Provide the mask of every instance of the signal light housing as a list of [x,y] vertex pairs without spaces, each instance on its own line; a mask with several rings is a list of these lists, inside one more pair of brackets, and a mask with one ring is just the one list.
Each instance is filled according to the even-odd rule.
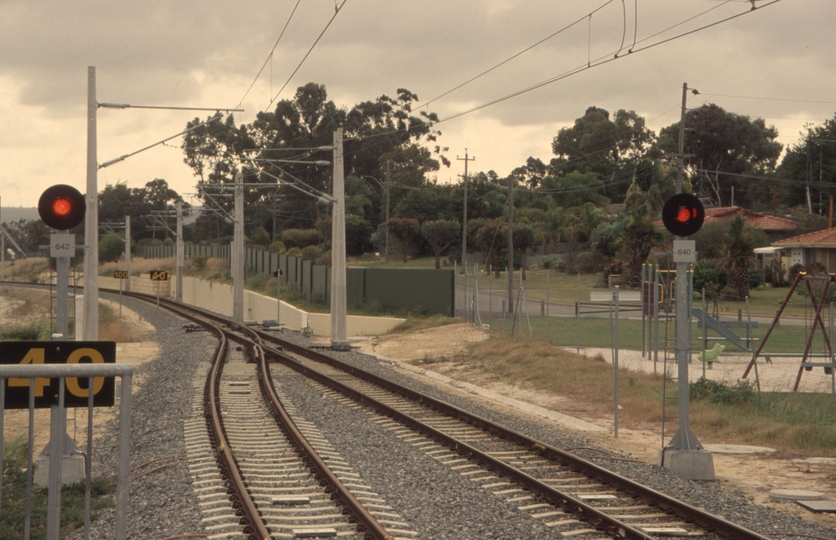
[[705,211],[703,205],[695,195],[681,193],[673,196],[668,199],[665,204],[662,211],[662,220],[667,230],[676,236],[682,237],[686,237],[696,233],[702,227],[705,217]]
[[62,184],[58,184],[47,188],[40,197],[38,205],[38,212],[43,222],[48,226],[57,230],[68,230],[74,228],[84,220],[86,209],[86,205],[83,195],[74,187]]

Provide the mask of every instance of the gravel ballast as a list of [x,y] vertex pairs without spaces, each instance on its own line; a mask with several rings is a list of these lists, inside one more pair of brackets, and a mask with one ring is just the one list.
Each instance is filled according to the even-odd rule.
[[[288,384],[281,382],[282,390],[308,421],[313,422],[361,475],[402,516],[426,539],[520,539],[552,537],[545,527],[494,497],[482,495],[478,505],[464,503],[473,496],[473,483],[406,443],[400,441],[370,421],[366,411],[345,407],[306,384]],[[185,332],[184,322],[153,306],[127,299],[123,301],[157,329],[147,338],[160,344],[159,357],[140,366],[135,377],[141,378],[141,387],[133,395],[131,466],[158,458],[184,454],[183,422],[190,414],[192,391],[191,382],[199,363],[209,357],[217,341],[207,332]],[[607,464],[608,468],[676,498],[718,514],[738,524],[775,539],[785,537],[779,533],[788,532],[836,539],[836,530],[825,528],[724,493],[709,482],[683,481],[657,466],[613,460]],[[204,534],[187,467],[183,462],[136,480],[130,485],[129,538],[155,540],[190,534]],[[386,362],[357,352],[331,353],[340,360],[489,419],[557,447],[594,446],[581,435],[546,422],[489,408],[480,400],[472,400],[422,382]],[[110,429],[95,443],[94,474],[109,474],[116,471],[116,430]],[[93,525],[91,538],[111,538],[113,529],[113,511],[108,511]],[[301,335],[286,330],[280,337],[304,345],[310,344]],[[487,509],[493,519],[487,521],[482,511]]]

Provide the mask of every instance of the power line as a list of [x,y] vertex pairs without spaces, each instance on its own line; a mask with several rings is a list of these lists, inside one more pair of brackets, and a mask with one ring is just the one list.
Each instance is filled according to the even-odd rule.
[[[564,73],[480,105],[435,121],[435,124],[446,122],[466,115],[499,103],[561,80],[565,79],[597,66],[606,64],[615,60],[625,58],[635,53],[644,51],[689,35],[702,31],[745,15],[750,14],[755,10],[748,10],[743,12],[654,43],[638,49],[630,49],[627,55],[618,56],[611,53],[600,57],[593,63],[585,64],[572,69]],[[732,1],[727,0],[721,4],[715,6],[637,42],[642,43],[702,16]],[[390,135],[398,131],[391,131],[363,137],[349,139],[367,141],[379,137]],[[776,4],[782,0],[774,0],[756,9],[758,10]],[[420,125],[406,128],[406,131],[426,127],[426,123],[421,123]],[[365,146],[352,151],[351,153],[360,152]],[[440,96],[430,101],[438,100]],[[448,95],[449,91],[442,95]]]
[[335,11],[333,15],[321,32],[297,66],[277,93],[270,101],[265,110],[269,110],[269,109],[281,93],[289,83],[304,63],[325,33],[341,11],[343,7],[348,0],[343,0],[339,6],[335,5]]
[[273,55],[277,47],[290,23],[301,1],[302,0],[297,0],[297,1],[284,26],[279,36],[258,72],[236,107],[239,108],[261,75],[268,62],[272,60]]
[[826,104],[836,104],[836,101],[816,100],[789,99],[785,98],[777,98],[765,97],[719,94],[701,92],[701,95],[744,99],[785,102],[805,103]]
[[[471,113],[540,88],[596,67],[624,58],[636,53],[645,51],[729,21],[753,13],[752,9],[700,27],[631,51],[626,55],[622,56],[610,55],[601,56],[593,62],[576,67],[561,74],[475,107],[441,119],[436,123],[442,123]],[[774,0],[757,9],[759,10],[777,3],[782,0]],[[663,33],[683,23],[680,23],[659,33]],[[704,11],[701,15],[716,8]],[[648,40],[647,38],[638,43]]]
[[615,0],[609,0],[594,10],[557,31],[531,45],[499,63],[447,91],[415,107],[418,109],[422,108],[448,95],[465,86],[502,66],[545,42],[569,29],[585,20]]

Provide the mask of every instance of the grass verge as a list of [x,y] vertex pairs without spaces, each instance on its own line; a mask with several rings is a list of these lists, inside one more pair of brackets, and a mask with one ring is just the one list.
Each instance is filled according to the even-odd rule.
[[[836,456],[836,399],[830,394],[788,393],[756,393],[745,383],[732,387],[702,379],[692,383],[691,425],[703,442],[771,446],[786,455],[811,456]],[[600,358],[588,358],[538,340],[527,338],[513,338],[494,334],[491,339],[471,345],[465,354],[455,359],[456,363],[465,365],[465,369],[477,370],[518,388],[545,391],[561,397],[560,411],[570,415],[599,417],[613,413],[614,367]],[[662,412],[662,376],[621,370],[619,381],[620,424],[629,428],[659,431]],[[669,432],[675,432],[675,424]]]
[[[2,501],[0,503],[0,539],[23,538],[25,514],[26,464],[26,452],[27,446],[24,436],[6,442],[4,449]],[[83,481],[64,486],[62,490],[61,505],[61,527],[60,536],[64,538],[76,529],[84,525],[84,502],[85,485]],[[30,530],[32,540],[37,540],[46,538],[47,489],[34,487],[32,493]],[[101,510],[113,506],[113,499],[109,496],[114,490],[109,479],[96,478],[92,480],[91,499],[91,519],[96,517]]]

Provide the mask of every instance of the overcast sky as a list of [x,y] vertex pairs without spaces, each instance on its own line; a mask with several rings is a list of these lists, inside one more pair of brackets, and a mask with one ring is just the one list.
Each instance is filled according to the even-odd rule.
[[[335,17],[335,0],[302,0],[261,76],[255,80],[298,1],[294,0],[215,2],[184,0],[117,2],[110,0],[0,0],[0,196],[3,206],[35,206],[42,191],[54,183],[68,183],[86,192],[86,107],[88,65],[96,68],[98,101],[150,105],[233,108],[243,100],[236,122],[251,123],[257,112],[274,108],[271,101],[287,82],[278,99],[291,98],[299,86],[309,82],[324,84],[337,106],[347,107],[406,87],[443,120],[437,127],[454,165],[437,172],[439,182],[457,181],[463,171],[465,150],[477,159],[469,164],[469,172],[493,170],[504,176],[531,156],[549,161],[553,136],[593,105],[609,110],[636,110],[654,131],[678,121],[683,82],[701,93],[687,97],[689,108],[712,102],[731,112],[761,118],[779,130],[781,144],[792,146],[807,123],[820,124],[836,113],[836,3],[832,0],[761,0],[753,12],[749,1],[701,0],[347,0]],[[98,163],[102,163],[174,135],[201,112],[98,109]],[[137,188],[158,177],[187,198],[197,182],[183,162],[179,138],[99,171],[99,190],[118,181]],[[451,94],[434,99],[555,33],[550,39]],[[495,100],[576,71],[559,80],[501,102],[470,112]],[[333,16],[333,22],[295,75],[287,80]],[[709,25],[738,14],[743,16],[713,26]]]

